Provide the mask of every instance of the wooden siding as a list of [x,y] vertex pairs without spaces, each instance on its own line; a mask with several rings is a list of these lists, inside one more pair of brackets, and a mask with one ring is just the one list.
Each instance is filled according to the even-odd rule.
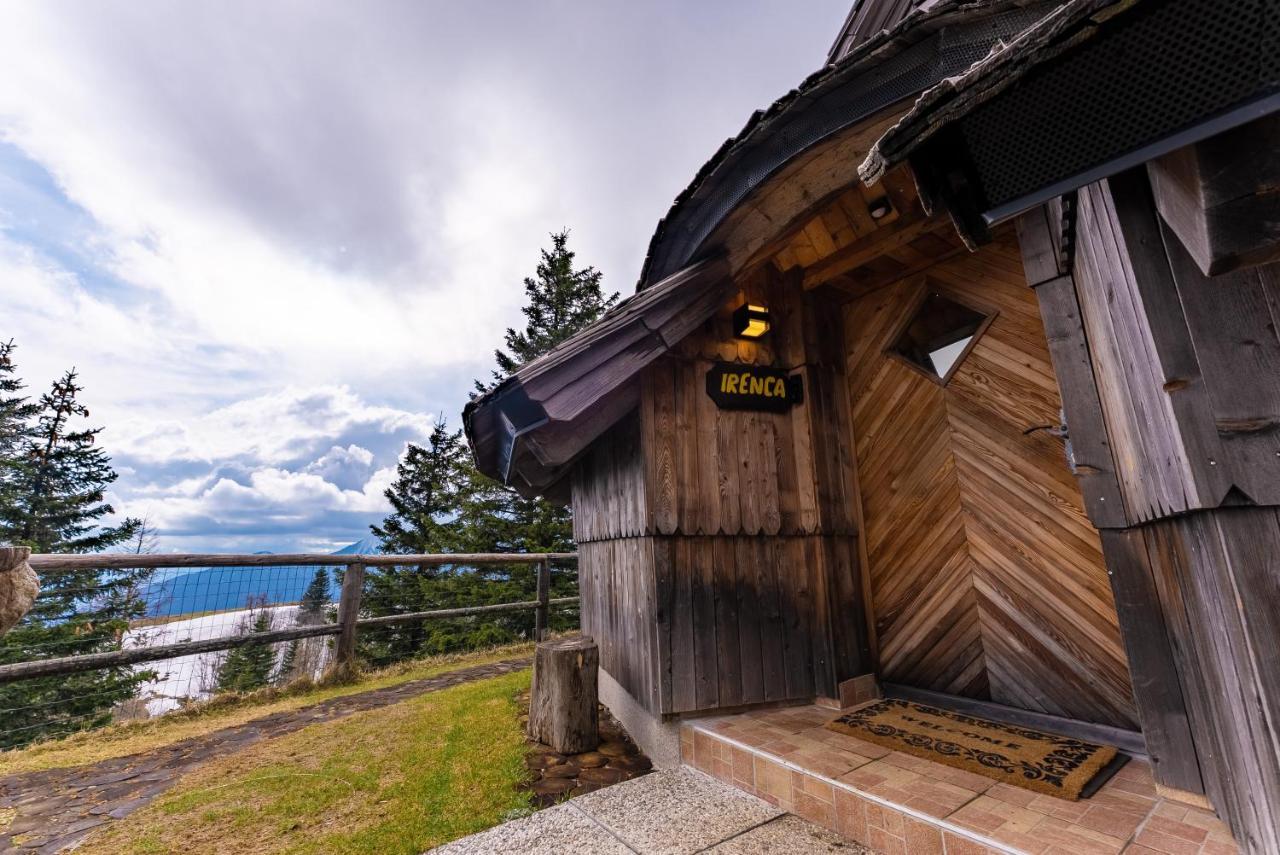
[[1080,309],[1080,337],[1088,347],[1075,357],[1077,382],[1063,383],[1072,432],[1096,433],[1092,416],[1078,422],[1077,413],[1095,411],[1116,466],[1088,473],[1101,493],[1113,488],[1123,499],[1121,510],[1091,506],[1094,522],[1105,527],[1103,543],[1135,679],[1135,695],[1158,784],[1207,794],[1247,852],[1280,852],[1280,735],[1280,657],[1276,652],[1280,606],[1280,434],[1280,265],[1272,264],[1207,278],[1172,231],[1160,220],[1145,170],[1133,170],[1081,190],[1073,275],[1049,282],[1060,296],[1045,308],[1070,333],[1073,290]]
[[[998,701],[1021,708],[1125,727],[1135,722],[1127,665],[1098,536],[1084,514],[1082,498],[1066,464],[1062,441],[1042,431],[1025,434],[1026,429],[1058,424],[1060,401],[1034,293],[1027,287],[1015,238],[1005,231],[992,247],[930,267],[927,276],[902,281],[848,304],[845,311],[849,385],[870,588],[881,674],[885,680]],[[883,351],[928,287],[996,316],[945,387]]]
[[[840,661],[866,656],[865,650],[840,650],[840,644],[852,636],[833,632],[831,603],[857,588],[857,547],[853,538],[803,537],[670,537],[659,535],[580,544],[583,631],[599,641],[602,667],[653,713],[679,713],[832,695]],[[860,601],[848,602],[855,623],[860,623]]]
[[[1177,691],[1185,702],[1185,714],[1194,739],[1195,750],[1178,762],[1198,759],[1207,795],[1230,825],[1245,852],[1280,852],[1280,657],[1275,640],[1280,637],[1280,515],[1275,508],[1234,508],[1202,512],[1148,523],[1130,533],[1109,534],[1109,539],[1125,537],[1130,570],[1146,572],[1153,580],[1166,626],[1139,625],[1131,627],[1136,636],[1164,630],[1171,638],[1178,683],[1152,685],[1155,694]],[[1148,692],[1147,705],[1159,707],[1160,697]],[[1157,673],[1144,673],[1144,679],[1155,680]],[[1175,717],[1173,727],[1185,726]]]
[[[817,294],[805,294],[798,281],[766,272],[744,284],[744,296],[769,305],[774,330],[764,343],[735,340],[730,329],[729,306],[641,375],[639,409],[600,439],[576,466],[572,481],[575,534],[580,550],[583,629],[600,637],[602,666],[653,713],[680,713],[837,694],[838,682],[871,671],[856,522],[856,488],[843,369],[840,313]],[[716,361],[781,366],[804,377],[805,401],[784,414],[720,410],[705,392],[705,374]]]
[[637,536],[651,532],[646,490],[645,461],[640,448],[640,424],[638,411],[633,411],[592,445],[588,452],[574,469],[571,482],[574,539],[579,544]]
[[660,663],[667,658],[666,640],[657,631],[657,592],[659,581],[653,539],[639,537],[578,543],[581,632],[597,640],[600,653],[600,665],[649,710],[657,713],[662,703],[662,687],[659,681]]
[[[803,294],[797,282],[768,274],[746,284],[747,294],[770,307],[773,330],[765,343],[734,339],[727,307],[638,377],[640,407],[599,440],[578,466],[572,480],[576,538],[579,542],[645,535],[708,536],[830,534],[850,537],[856,534],[856,488],[843,369],[840,312],[819,294]],[[720,410],[705,392],[705,376],[716,362],[780,367],[804,378],[805,401],[784,413]]]
[[1186,511],[1239,503],[1280,504],[1280,277],[1275,264],[1210,278],[1203,275],[1179,240],[1158,221],[1144,172],[1136,171],[1087,187],[1081,194],[1076,285],[1128,523],[1139,523]]

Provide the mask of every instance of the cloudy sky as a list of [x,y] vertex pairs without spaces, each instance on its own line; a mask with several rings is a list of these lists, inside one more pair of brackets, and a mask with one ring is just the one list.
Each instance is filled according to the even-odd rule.
[[386,509],[382,495],[406,442],[425,436],[439,413],[456,426],[472,378],[486,374],[504,328],[518,322],[523,286],[550,231],[569,226],[580,261],[599,267],[609,288],[631,293],[652,228],[699,166],[750,115],[821,65],[850,0],[704,2],[613,0],[493,2],[268,0],[197,2],[0,0],[0,339],[16,338],[20,373],[37,392],[68,366],[79,368],[93,418],[120,473],[113,499],[120,511],[149,518],[160,528],[163,551],[329,550],[361,538]]

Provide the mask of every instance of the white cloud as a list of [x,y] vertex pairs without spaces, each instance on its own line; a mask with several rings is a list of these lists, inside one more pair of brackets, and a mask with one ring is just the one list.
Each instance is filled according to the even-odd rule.
[[374,465],[374,454],[370,451],[352,443],[345,448],[334,446],[322,456],[305,467],[305,472],[317,475],[329,482],[344,488],[352,488],[363,483]]
[[333,448],[335,441],[351,436],[399,447],[406,440],[422,441],[429,435],[436,416],[368,403],[346,386],[304,387],[292,387],[242,400],[200,415],[179,419],[123,418],[112,425],[110,432],[112,453],[125,460],[153,465],[166,462],[247,460],[267,465],[292,464],[324,465],[335,460],[335,452],[344,453],[350,461],[373,453],[354,444],[347,449]]
[[822,0],[799,15],[783,0],[715,4],[590,2],[456,4],[429,0],[230,0],[210,5],[155,0],[0,0],[0,337],[17,337],[22,374],[38,389],[71,364],[79,368],[103,443],[119,464],[119,507],[166,520],[176,533],[165,545],[320,545],[362,530],[382,512],[381,496],[404,444],[429,432],[432,412],[456,422],[472,377],[485,375],[504,328],[520,321],[521,287],[550,231],[570,226],[579,259],[603,269],[609,288],[629,291],[654,225],[703,160],[751,114],[819,65],[849,0]]

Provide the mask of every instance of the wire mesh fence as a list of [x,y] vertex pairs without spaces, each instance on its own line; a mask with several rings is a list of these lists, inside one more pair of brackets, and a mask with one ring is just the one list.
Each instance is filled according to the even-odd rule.
[[[347,650],[353,662],[369,669],[434,654],[475,649],[534,637],[540,610],[549,629],[564,630],[578,626],[576,556],[32,556],[43,589],[31,613],[0,642],[0,749],[10,749],[119,721],[151,718],[227,692],[243,692],[321,678]],[[343,595],[343,577],[357,565],[359,583]],[[538,574],[545,564],[548,591],[539,591]],[[348,625],[339,625],[339,608],[350,611]],[[449,609],[447,616],[419,615]]]
[[[534,601],[537,594],[538,564],[509,564],[382,567],[370,567],[364,577],[360,617],[381,617],[463,607]],[[524,610],[362,627],[357,640],[357,656],[368,667],[381,667],[412,658],[482,648],[534,638],[536,615],[534,610]],[[549,630],[562,631],[578,627],[576,561],[551,562],[550,599],[575,598],[573,603],[549,610]]]

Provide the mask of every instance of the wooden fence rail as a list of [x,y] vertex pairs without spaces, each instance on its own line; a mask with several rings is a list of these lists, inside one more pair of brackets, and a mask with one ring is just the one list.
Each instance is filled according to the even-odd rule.
[[[281,566],[345,566],[336,623],[308,626],[216,638],[0,665],[0,684],[29,678],[60,675],[230,649],[251,644],[266,644],[320,636],[336,636],[334,668],[349,668],[355,661],[357,634],[364,628],[440,619],[529,610],[535,611],[535,638],[541,641],[546,634],[550,607],[577,603],[578,597],[549,598],[551,562],[577,560],[577,553],[525,553],[521,554],[328,555],[293,554],[276,555],[32,555],[29,563],[36,571],[93,568],[244,567]],[[536,599],[531,601],[432,610],[359,619],[366,566],[468,566],[497,564],[537,564]]]

